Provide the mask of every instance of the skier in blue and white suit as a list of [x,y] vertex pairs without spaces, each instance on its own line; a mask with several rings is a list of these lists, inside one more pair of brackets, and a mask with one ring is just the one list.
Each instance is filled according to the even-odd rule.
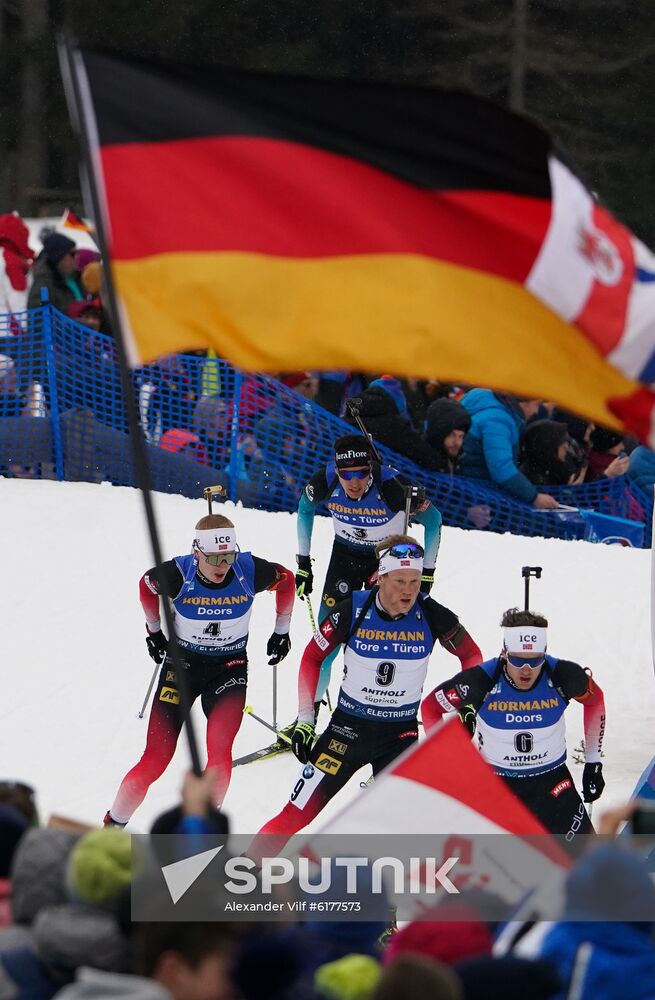
[[[369,441],[363,435],[347,434],[335,441],[335,458],[312,477],[303,490],[298,509],[298,543],[296,591],[300,598],[312,593],[313,575],[310,556],[311,538],[316,509],[323,502],[331,516],[335,536],[318,615],[318,624],[322,623],[336,604],[362,588],[370,585],[378,564],[374,547],[386,537],[404,531],[405,489],[407,484],[395,469],[375,462]],[[425,556],[420,589],[423,594],[430,593],[439,546],[442,520],[440,513],[429,500],[423,500],[412,512],[412,519],[423,525],[425,534]],[[322,701],[328,686],[336,651],[324,660],[316,693],[317,705]]]
[[547,654],[547,620],[535,612],[513,608],[504,613],[501,623],[503,630],[503,648],[499,656],[442,682],[422,703],[421,712],[426,728],[433,728],[447,713],[456,712],[476,737],[481,754],[512,791],[533,813],[550,833],[564,834],[569,842],[579,833],[594,831],[566,764],[567,751],[564,713],[572,699],[583,704],[585,740],[585,766],[582,780],[584,801],[592,802],[599,798],[604,788],[601,754],[605,728],[605,708],[602,690],[593,680],[591,672],[576,663]]
[[[333,608],[305,649],[300,667],[298,720],[292,736],[292,750],[303,766],[284,809],[261,829],[262,834],[279,834],[283,840],[309,823],[360,767],[370,762],[375,776],[418,739],[417,715],[432,651],[437,642],[458,658],[467,675],[482,658],[478,647],[452,610],[419,593],[424,554],[422,547],[408,535],[395,535],[378,544],[379,569],[377,586],[369,591],[356,592]],[[315,744],[314,701],[322,660],[344,645],[344,671],[336,708],[327,727]],[[250,847],[250,857],[257,857],[258,846]]]

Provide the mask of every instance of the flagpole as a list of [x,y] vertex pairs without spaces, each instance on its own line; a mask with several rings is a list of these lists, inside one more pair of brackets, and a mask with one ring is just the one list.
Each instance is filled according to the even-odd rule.
[[[97,173],[94,167],[94,150],[90,136],[96,133],[95,119],[86,96],[86,77],[79,51],[74,50],[70,37],[61,36],[58,42],[59,59],[70,116],[80,142],[82,158],[81,163],[84,201],[90,206],[97,236],[97,242],[105,263],[103,273],[111,322],[118,334],[116,338],[117,355],[137,480],[141,493],[155,565],[159,568],[163,563],[158,528],[155,514],[145,445],[140,426],[127,355],[126,340],[111,269],[106,224]],[[180,706],[184,720],[193,772],[197,775],[202,774],[197,743],[190,713],[191,707],[188,684],[181,658],[170,603],[163,599],[164,618],[169,638],[169,650],[180,696]]]
[[651,639],[651,650],[653,666],[655,671],[655,485],[653,488],[653,499],[654,503],[652,517],[651,540],[651,582],[650,605]]

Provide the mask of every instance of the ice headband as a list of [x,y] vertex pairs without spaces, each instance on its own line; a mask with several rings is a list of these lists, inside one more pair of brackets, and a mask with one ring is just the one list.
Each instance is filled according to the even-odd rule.
[[194,546],[204,553],[215,553],[231,551],[236,551],[237,547],[235,528],[222,528],[196,529],[194,539]]
[[392,555],[390,551],[386,551],[381,557],[379,561],[378,575],[383,575],[392,571],[399,570],[417,570],[422,574],[423,568],[423,557],[403,556]]
[[547,648],[547,628],[530,625],[521,626],[503,627],[504,648],[510,653],[522,654],[539,653],[545,653]]

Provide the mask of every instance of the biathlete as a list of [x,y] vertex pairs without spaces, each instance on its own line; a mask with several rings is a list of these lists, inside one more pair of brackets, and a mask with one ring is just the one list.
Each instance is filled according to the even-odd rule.
[[481,754],[512,791],[533,813],[550,833],[563,834],[570,843],[577,834],[593,833],[593,828],[566,763],[567,751],[564,713],[572,699],[583,704],[585,740],[585,763],[582,780],[584,802],[594,802],[604,790],[601,755],[605,726],[605,706],[602,689],[594,682],[591,671],[574,662],[547,654],[547,620],[539,614],[514,608],[506,611],[502,618],[503,646],[499,656],[439,684],[422,704],[421,713],[426,728],[433,728],[447,713],[456,712],[476,737]]
[[[369,591],[356,591],[333,607],[304,651],[300,668],[298,719],[292,737],[292,751],[303,765],[288,802],[279,814],[264,826],[259,833],[291,836],[312,820],[358,769],[370,762],[375,776],[418,739],[417,715],[430,656],[436,642],[459,658],[462,668],[467,669],[482,661],[481,651],[453,612],[419,591],[424,568],[424,549],[408,535],[395,535],[377,544],[378,584]],[[325,731],[315,744],[314,707],[322,662],[344,645],[344,671],[336,708]]]
[[[314,518],[317,507],[324,501],[331,516],[334,532],[334,542],[325,580],[318,616],[319,626],[334,607],[354,592],[371,585],[371,578],[377,568],[376,545],[385,538],[404,530],[406,485],[395,469],[375,462],[370,442],[362,435],[348,434],[335,441],[333,460],[315,474],[305,486],[299,503],[297,525],[298,542],[296,591],[301,600],[313,591],[313,577],[310,553]],[[420,585],[421,592],[427,594],[431,589],[439,546],[442,520],[440,513],[429,500],[422,500],[412,512],[412,518],[425,528],[425,556]],[[317,707],[323,699],[329,684],[332,663],[337,653],[336,649],[324,660],[316,693]]]
[[174,623],[191,701],[199,697],[207,720],[207,768],[215,768],[214,805],[220,806],[227,791],[231,773],[233,743],[241,723],[246,696],[248,658],[246,650],[254,595],[267,590],[276,593],[276,625],[266,647],[270,665],[284,660],[290,649],[289,629],[294,597],[294,576],[290,570],[238,549],[236,532],[232,521],[221,515],[206,515],[196,524],[192,553],[164,562],[159,570],[151,569],[140,580],[140,597],[146,620],[148,653],[162,667],[150,713],[145,751],[139,762],[127,773],[104,820],[105,824],[125,825],[143,800],[150,785],[163,773],[173,756],[183,721],[176,677],[160,621],[160,596],[172,602]]

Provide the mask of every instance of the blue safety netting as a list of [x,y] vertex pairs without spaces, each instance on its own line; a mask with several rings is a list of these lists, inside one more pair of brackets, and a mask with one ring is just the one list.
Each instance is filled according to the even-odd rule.
[[[131,372],[154,490],[199,498],[206,485],[222,485],[229,498],[260,509],[293,511],[306,480],[329,459],[334,439],[354,428],[270,376],[241,373],[223,360],[189,354],[168,356]],[[0,450],[0,474],[6,476],[137,485],[113,338],[81,325],[47,306],[13,318],[0,316]],[[635,545],[649,546],[652,502],[624,477],[550,490],[560,501],[576,510],[542,511],[514,501],[483,482],[428,472],[381,445],[381,457],[415,483],[423,484],[447,525],[536,536],[601,540],[605,535],[624,537]],[[644,523],[644,531],[622,524],[621,520]]]

